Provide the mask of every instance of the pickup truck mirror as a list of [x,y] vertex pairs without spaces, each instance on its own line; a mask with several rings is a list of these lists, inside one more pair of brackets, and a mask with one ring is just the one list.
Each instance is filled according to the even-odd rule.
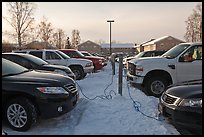
[[179,58],[179,62],[184,62],[184,56],[180,56]]

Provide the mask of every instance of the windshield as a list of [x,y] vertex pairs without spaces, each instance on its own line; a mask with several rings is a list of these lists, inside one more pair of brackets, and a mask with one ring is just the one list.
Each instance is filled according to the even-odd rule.
[[175,58],[176,57],[188,47],[191,45],[188,44],[181,44],[177,45],[169,50],[165,53],[161,56],[163,57],[170,58]]
[[60,51],[55,51],[64,59],[70,59],[70,57],[64,53]]
[[81,57],[85,57],[85,55],[84,55],[80,52],[76,50],[76,53]]
[[49,64],[49,63],[40,58],[36,57],[37,56],[27,55],[26,58],[35,63],[41,66],[41,65],[45,65]]
[[82,54],[85,56],[94,56],[89,53],[83,52]]
[[142,52],[138,53],[135,57],[135,58],[139,58],[143,56],[145,52]]
[[3,58],[2,59],[2,76],[15,75],[29,71],[29,70],[15,63],[10,61]]

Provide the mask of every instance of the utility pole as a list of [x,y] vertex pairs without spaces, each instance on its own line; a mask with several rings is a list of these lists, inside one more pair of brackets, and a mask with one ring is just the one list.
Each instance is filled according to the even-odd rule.
[[110,23],[110,56],[112,54],[111,47],[111,23],[115,21],[113,20],[108,20],[106,21]]

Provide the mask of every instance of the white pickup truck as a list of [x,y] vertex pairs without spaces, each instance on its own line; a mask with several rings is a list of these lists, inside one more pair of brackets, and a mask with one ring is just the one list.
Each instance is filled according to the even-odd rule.
[[161,56],[157,57],[148,57],[130,60],[127,65],[127,80],[138,85],[140,85],[145,88],[142,89],[148,93],[146,94],[152,95],[156,97],[160,97],[164,90],[171,84],[179,83],[181,82],[193,80],[202,79],[202,43],[182,43],[180,44],[175,46],[169,50]]
[[58,50],[48,49],[38,49],[40,50],[34,49],[29,49],[31,50],[26,49],[24,50],[15,50],[11,52],[21,53],[25,53],[33,55],[42,59],[45,60],[51,64],[58,65],[68,66],[72,71],[75,75],[77,80],[79,80],[85,77],[87,73],[89,73],[93,72],[94,66],[92,61],[87,59],[81,59],[71,58],[62,52]]

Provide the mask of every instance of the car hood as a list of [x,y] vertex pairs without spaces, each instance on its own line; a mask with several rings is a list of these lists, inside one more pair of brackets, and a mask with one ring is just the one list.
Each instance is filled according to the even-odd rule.
[[91,60],[83,58],[84,59],[80,58],[69,58],[68,60],[75,62],[80,61],[80,62],[84,61],[82,62],[88,62],[86,63],[93,62]]
[[152,61],[156,62],[154,61],[161,62],[166,62],[162,60],[167,60],[167,58],[159,56],[160,57],[144,57],[131,59],[129,62],[132,63],[139,63],[140,62],[147,61],[154,62]]
[[33,84],[44,85],[61,86],[65,85],[69,83],[74,83],[74,82],[71,78],[63,76],[58,74],[50,73],[46,73],[34,71],[28,71],[30,72],[26,72],[21,74],[10,76],[3,77],[5,81],[9,79],[10,82],[13,83],[18,84],[16,83],[21,84]]
[[100,57],[88,56],[84,57],[87,59],[94,60],[100,60],[101,59],[102,60],[104,58]]
[[202,97],[202,84],[196,84],[194,85],[183,85],[172,87],[168,89],[167,89],[166,93],[177,97],[184,98],[197,98]]
[[56,69],[65,70],[69,69],[70,71],[70,68],[62,65],[55,65],[47,64],[42,66],[45,68],[49,68],[55,70]]

